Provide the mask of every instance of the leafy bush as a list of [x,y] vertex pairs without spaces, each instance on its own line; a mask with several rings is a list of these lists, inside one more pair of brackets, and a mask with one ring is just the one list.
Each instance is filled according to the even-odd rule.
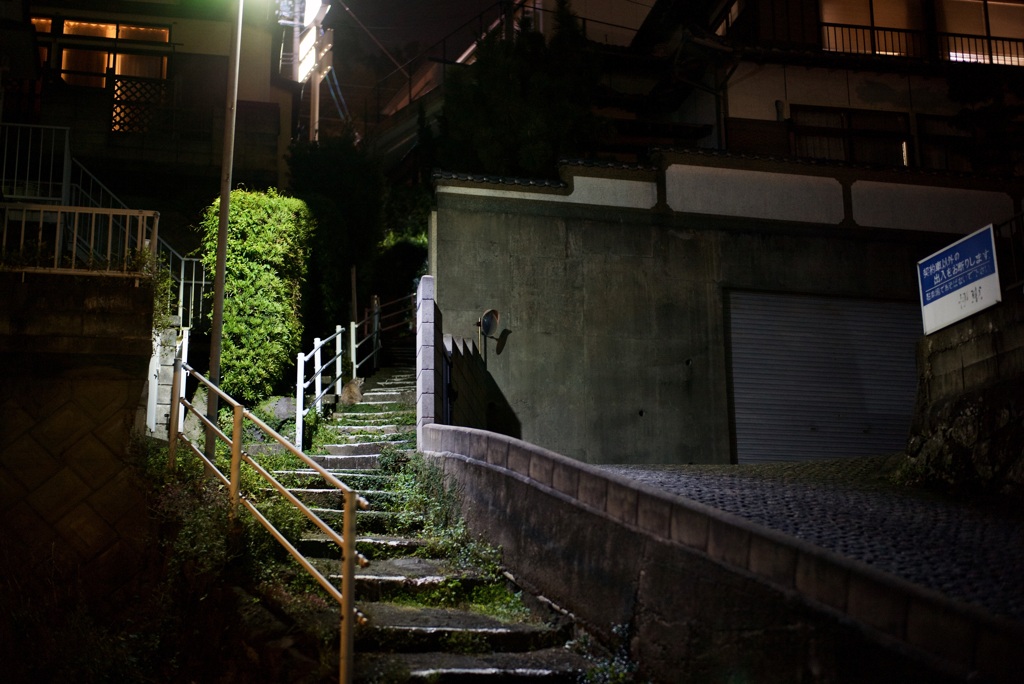
[[[226,263],[221,358],[221,387],[232,396],[251,403],[270,395],[291,368],[301,342],[300,291],[306,272],[308,246],[315,229],[311,213],[303,201],[281,195],[272,189],[264,193],[239,190],[231,192]],[[207,209],[202,220],[204,264],[209,272],[215,272],[220,204],[218,199]]]

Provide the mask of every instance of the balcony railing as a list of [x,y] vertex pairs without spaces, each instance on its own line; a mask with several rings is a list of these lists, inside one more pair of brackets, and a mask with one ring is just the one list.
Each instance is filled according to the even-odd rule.
[[0,203],[0,268],[20,272],[44,271],[69,273],[76,275],[115,275],[135,277],[150,270],[155,263],[158,240],[159,212],[106,208],[69,207],[53,205]]
[[829,23],[821,23],[822,50],[848,54],[864,54],[919,59],[931,57],[946,61],[1020,66],[1024,66],[1024,40],[952,33],[936,33],[936,55],[929,55],[927,36],[925,31]]
[[939,43],[940,57],[949,61],[992,64],[1016,66],[1024,66],[1024,40],[957,34],[939,34]]
[[838,24],[822,23],[822,46],[823,50],[853,54],[873,54],[887,56],[921,58],[926,57],[924,33],[919,31]]

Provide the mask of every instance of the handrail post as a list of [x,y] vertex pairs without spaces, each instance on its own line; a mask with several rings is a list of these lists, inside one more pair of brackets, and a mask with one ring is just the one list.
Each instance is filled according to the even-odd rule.
[[380,342],[380,301],[378,295],[373,295],[373,347],[372,351],[373,355],[373,369],[375,372],[378,368],[378,353]]
[[340,324],[336,325],[335,344],[335,371],[334,375],[335,381],[335,403],[336,407],[343,387],[343,380],[342,376],[343,372],[342,360],[343,346],[342,336],[343,328]]
[[352,370],[352,379],[357,378],[357,361],[356,338],[356,332],[357,324],[355,321],[351,321],[350,328],[350,354]]
[[355,609],[354,605],[356,516],[356,491],[349,489],[344,492],[341,570],[341,590],[340,657],[339,680],[342,684],[348,684],[351,680],[354,661],[354,637]]
[[301,351],[297,353],[297,373],[295,403],[295,446],[302,450],[303,430],[303,413],[304,391],[304,356]]
[[312,410],[319,412],[322,408],[322,400],[321,396],[322,384],[322,370],[323,372],[321,357],[321,338],[317,337],[314,340],[314,396],[317,397]]
[[230,512],[229,514],[232,521],[237,520],[240,501],[240,469],[242,446],[242,435],[243,407],[235,402],[233,409],[233,423],[231,449],[230,476],[229,483]]
[[182,361],[180,357],[175,357],[174,362],[173,381],[172,381],[168,439],[169,443],[168,450],[168,471],[173,472],[176,466],[176,454],[178,435],[178,418],[180,399],[180,381]]

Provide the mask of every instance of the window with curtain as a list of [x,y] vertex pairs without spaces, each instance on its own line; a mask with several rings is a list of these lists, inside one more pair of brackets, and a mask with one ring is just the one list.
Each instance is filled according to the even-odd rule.
[[71,85],[102,88],[107,86],[107,73],[111,68],[115,75],[132,78],[165,79],[167,75],[167,53],[162,48],[157,55],[152,48],[168,46],[170,39],[170,28],[106,22],[68,20],[56,24],[59,35],[53,35],[54,23],[51,18],[35,17],[32,21],[38,33],[48,33],[59,48],[57,54],[64,80]]
[[831,108],[801,105],[791,105],[791,118],[795,156],[849,162],[888,167],[905,167],[910,165],[910,135],[909,116],[902,112]]

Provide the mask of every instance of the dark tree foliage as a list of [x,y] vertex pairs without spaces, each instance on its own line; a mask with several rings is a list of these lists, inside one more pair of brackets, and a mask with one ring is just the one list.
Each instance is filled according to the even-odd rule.
[[[315,143],[297,143],[293,145],[289,159],[292,193],[306,201],[319,226],[312,241],[304,312],[307,336],[322,336],[330,332],[336,324],[346,325],[350,318],[351,286],[351,268],[355,265],[361,281],[374,262],[383,233],[384,204],[386,193],[385,180],[377,162],[363,146],[357,145],[352,132],[341,137],[325,139]],[[362,299],[372,293],[357,292]]]
[[970,160],[973,172],[1020,176],[1024,167],[1024,79],[1017,69],[975,69],[975,65],[952,64],[948,74],[949,94],[951,99],[964,106],[952,119],[952,126],[970,135],[963,145],[963,152]]
[[507,176],[557,177],[557,161],[567,157],[587,156],[596,141],[598,128],[592,110],[592,100],[598,74],[594,66],[595,60],[577,23],[564,2],[559,2],[555,34],[550,42],[529,26],[519,26],[513,38],[508,41],[491,35],[478,46],[476,62],[467,67],[450,73],[446,83],[445,104],[439,148],[439,165],[454,171],[483,173]]

